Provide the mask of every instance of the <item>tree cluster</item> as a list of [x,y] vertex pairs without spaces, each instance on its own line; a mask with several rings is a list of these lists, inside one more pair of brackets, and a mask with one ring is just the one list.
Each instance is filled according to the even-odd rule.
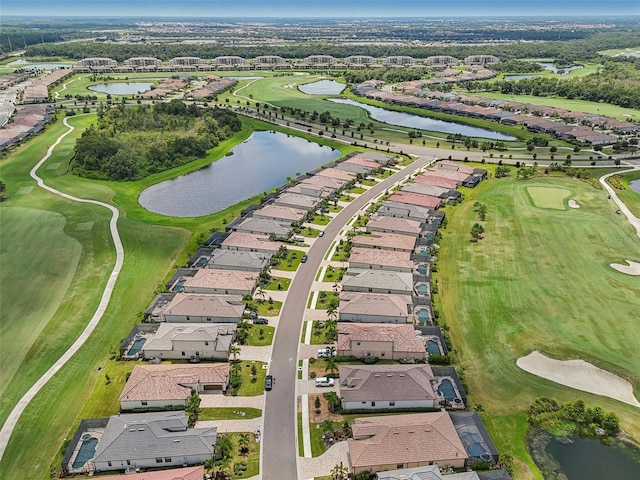
[[547,431],[552,434],[563,435],[575,434],[586,435],[601,435],[616,436],[620,429],[618,416],[613,412],[607,412],[598,406],[588,408],[582,400],[560,404],[554,399],[546,397],[539,397],[527,410],[527,418],[530,425]]
[[187,106],[178,100],[151,106],[144,105],[128,108],[121,106],[98,110],[98,125],[89,127],[76,142],[73,167],[73,172],[83,177],[121,181],[134,180],[184,164],[196,158],[205,156],[206,152],[241,129],[240,121],[235,113],[220,108],[200,108],[194,105]]

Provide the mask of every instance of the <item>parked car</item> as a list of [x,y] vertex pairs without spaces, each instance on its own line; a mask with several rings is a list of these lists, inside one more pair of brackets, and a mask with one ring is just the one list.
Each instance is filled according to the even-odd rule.
[[265,390],[268,391],[272,390],[274,382],[274,379],[272,375],[267,375],[265,379]]
[[305,263],[307,260],[309,255],[305,254],[301,257],[301,263]]
[[268,319],[263,317],[258,317],[253,320],[253,323],[256,324],[264,325],[268,325]]
[[332,348],[328,347],[326,348],[319,348],[318,350],[317,357],[320,358],[328,358],[330,355],[335,357],[337,354],[336,350]]
[[324,231],[320,231],[318,235],[318,237],[323,237],[324,235]]
[[335,381],[333,378],[323,377],[317,377],[315,383],[316,387],[332,387],[335,385]]

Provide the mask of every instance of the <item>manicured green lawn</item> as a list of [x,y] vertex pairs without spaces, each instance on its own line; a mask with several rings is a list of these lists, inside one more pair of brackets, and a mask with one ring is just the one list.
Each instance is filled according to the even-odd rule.
[[553,97],[539,97],[527,95],[519,95],[503,94],[495,92],[474,92],[474,96],[520,102],[536,105],[543,105],[552,106],[569,110],[603,115],[623,120],[628,120],[629,116],[637,119],[639,115],[637,110],[617,106],[604,103],[592,102],[581,100],[575,100]]
[[[250,346],[266,346],[272,344],[275,331],[275,327],[270,326],[266,325],[251,325],[248,330],[248,334],[247,343]],[[262,330],[262,336],[260,333]]]
[[340,212],[343,208],[342,206],[338,205],[330,205],[329,207],[329,211],[332,213],[336,213]]
[[[513,179],[492,179],[465,193],[466,199],[461,205],[447,209],[448,224],[439,253],[439,270],[435,278],[439,290],[435,306],[441,313],[440,321],[447,324],[469,387],[470,404],[481,403],[485,410],[486,424],[501,453],[510,453],[516,458],[517,478],[541,478],[524,448],[525,410],[535,397],[545,395],[566,401],[582,398],[588,403],[618,412],[624,429],[636,438],[640,438],[640,417],[634,408],[609,399],[573,390],[531,375],[517,368],[515,361],[535,349],[555,358],[581,358],[630,380],[637,393],[640,389],[640,357],[629,354],[640,341],[640,331],[637,327],[637,300],[640,296],[640,278],[621,274],[609,267],[609,263],[640,257],[640,251],[635,234],[625,219],[613,214],[605,191],[595,189],[587,183],[565,178],[543,177],[525,181]],[[532,187],[565,189],[581,205],[580,209],[556,210],[536,207],[527,191]],[[469,242],[468,230],[478,220],[472,206],[476,200],[488,206],[484,239],[477,243]]]
[[304,255],[304,252],[290,248],[289,248],[286,259],[282,260],[277,267],[275,267],[276,270],[291,271],[296,271],[299,265],[302,255]]
[[367,191],[365,188],[361,187],[353,187],[346,191],[351,194],[359,195]]
[[339,198],[339,201],[346,202],[350,202],[354,199],[351,195],[341,194]]
[[257,311],[259,316],[276,316],[279,314],[282,307],[282,301],[271,301],[267,300],[261,303],[257,303],[258,310]]
[[297,429],[298,449],[298,453],[299,457],[303,457],[304,455],[303,431],[302,426],[302,413],[298,411],[297,416]]
[[306,237],[310,238],[314,238],[318,237],[320,230],[310,227],[305,227],[304,229],[303,227],[301,234]]
[[286,277],[272,277],[273,279],[269,284],[264,287],[264,290],[279,291],[287,291],[291,282],[291,279]]
[[318,321],[313,321],[313,326],[311,338],[311,345],[322,345],[326,344],[326,336],[325,338],[327,328],[326,325],[321,328],[317,328]]
[[[243,396],[251,396],[262,395],[264,392],[264,386],[266,374],[266,369],[263,368],[264,362],[243,360],[240,362],[240,369],[242,377],[242,383],[236,395]],[[255,364],[257,368],[256,380],[252,382],[251,365]],[[242,358],[242,353],[241,351],[238,358]]]
[[633,180],[640,179],[640,171],[636,171],[628,174],[622,175],[620,181],[625,188],[625,190],[620,191],[616,191],[617,195],[634,214],[638,217],[640,217],[640,195],[629,187],[629,183]]
[[319,427],[319,424],[314,423],[310,423],[309,425],[311,445],[311,449],[312,457],[317,457],[323,454],[326,450],[324,443],[322,439],[322,431]]
[[326,309],[332,299],[339,299],[339,294],[327,291],[320,291],[318,297],[316,304],[316,309]]
[[342,242],[342,243],[338,245],[331,259],[333,261],[340,261],[344,262],[348,261],[351,252],[346,250],[345,247],[346,242]]
[[262,410],[249,407],[219,407],[215,408],[202,408],[198,418],[199,421],[212,420],[237,420],[258,418],[262,416]]
[[325,271],[325,275],[323,277],[321,281],[324,282],[333,282],[340,281],[342,276],[345,272],[345,270],[341,268],[337,268],[330,265]]
[[[249,442],[248,446],[249,450],[246,454],[242,455],[239,448],[239,440],[242,432],[232,432],[223,434],[229,436],[234,447],[232,451],[233,455],[230,459],[228,471],[231,473],[229,479],[240,479],[253,477],[259,474],[260,460],[260,445],[256,440],[254,432],[246,432],[249,437]],[[234,473],[234,465],[240,462],[247,462],[247,468],[244,473],[237,475]]]
[[331,221],[331,217],[325,214],[319,213],[321,214],[316,214],[313,218],[309,223],[319,225],[326,225]]

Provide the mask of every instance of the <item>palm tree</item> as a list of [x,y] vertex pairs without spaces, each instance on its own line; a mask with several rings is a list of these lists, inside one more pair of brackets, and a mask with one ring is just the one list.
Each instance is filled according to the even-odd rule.
[[240,450],[240,454],[244,456],[248,455],[249,449],[249,434],[247,433],[241,433],[238,438],[238,443]]
[[237,356],[240,352],[241,351],[240,347],[235,345],[231,345],[229,348],[229,354],[232,355],[233,355],[233,360],[235,361]]
[[349,470],[341,461],[339,464],[335,465],[333,469],[331,471],[332,480],[344,480],[349,477],[348,476]]
[[260,303],[264,303],[266,295],[265,291],[261,288],[263,287],[258,287],[258,288],[255,293],[257,298]]
[[332,354],[331,356],[326,357],[325,364],[325,372],[329,372],[333,374],[337,368],[337,364],[335,359]]

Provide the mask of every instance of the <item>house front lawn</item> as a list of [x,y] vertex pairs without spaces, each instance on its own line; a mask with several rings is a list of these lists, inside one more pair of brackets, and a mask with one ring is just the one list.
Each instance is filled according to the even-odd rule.
[[318,237],[320,230],[310,227],[306,227],[299,233],[305,237],[310,238],[314,238]]
[[284,291],[288,290],[291,280],[290,278],[282,277],[272,277],[272,281],[262,288],[265,290],[278,291]]
[[362,187],[353,187],[348,190],[347,191],[347,192],[352,194],[359,195],[367,191],[368,190]]
[[[262,367],[267,364],[263,362],[257,361],[248,361],[242,360],[233,365],[232,368],[238,368],[242,379],[240,387],[233,393],[239,396],[256,396],[264,393],[264,386],[267,369]],[[256,373],[255,380],[252,374],[252,365],[256,365]],[[239,356],[243,355],[241,348]]]
[[351,202],[353,199],[353,197],[349,195],[345,194],[341,194],[339,198],[339,201],[346,202]]
[[263,302],[257,302],[257,310],[258,316],[278,316],[282,307],[282,302],[273,300],[266,300]]
[[329,306],[330,302],[333,301],[339,304],[339,294],[331,292],[324,291],[320,291],[318,297],[315,308],[320,310],[325,309]]
[[[326,338],[327,326],[325,322],[313,321],[313,324],[311,338],[311,345],[323,345],[327,343]],[[318,325],[322,322],[323,326],[319,328]]]
[[262,416],[262,410],[249,407],[219,407],[214,408],[202,408],[198,417],[198,421],[223,420],[237,420],[258,418]]
[[275,332],[275,327],[267,325],[251,325],[248,329],[247,345],[252,346],[267,346],[272,344]]
[[[254,432],[233,432],[222,434],[230,439],[232,447],[228,463],[219,461],[213,468],[206,469],[206,472],[211,473],[222,471],[226,471],[230,474],[228,478],[232,479],[241,479],[253,477],[259,474],[260,458],[260,445],[256,440]],[[241,452],[241,438],[244,434],[248,437],[247,448],[244,452]]]
[[346,272],[346,268],[337,268],[330,265],[327,268],[323,277],[321,281],[324,282],[340,282],[343,276]]
[[345,244],[347,243],[343,241],[342,243],[339,243],[331,259],[332,261],[336,261],[347,262],[349,258],[350,254],[350,248]]
[[331,221],[331,217],[325,214],[317,214],[311,219],[309,223],[319,225],[326,225]]
[[332,213],[336,213],[340,212],[343,208],[342,206],[338,205],[330,205],[329,207],[329,211]]
[[289,271],[295,271],[298,267],[300,263],[301,256],[305,254],[299,250],[289,249],[287,253],[287,257],[285,259],[281,260],[279,264],[274,268],[278,270]]

